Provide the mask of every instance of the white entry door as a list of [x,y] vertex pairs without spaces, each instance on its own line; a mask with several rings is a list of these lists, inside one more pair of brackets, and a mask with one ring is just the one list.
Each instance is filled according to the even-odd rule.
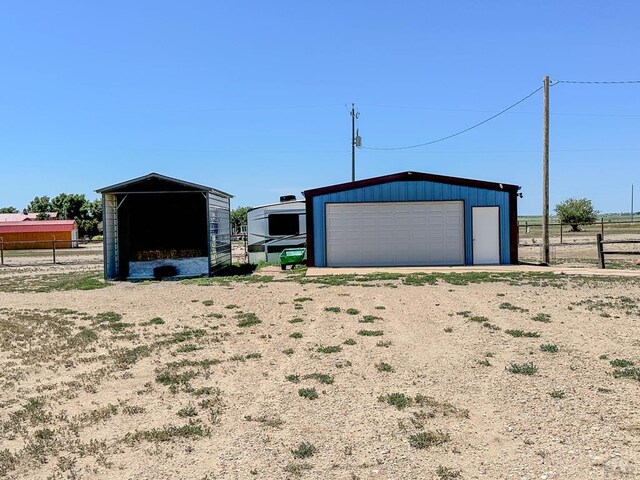
[[333,267],[348,266],[458,265],[464,265],[464,210],[462,201],[428,202],[339,203],[326,205],[326,230],[327,266]]
[[500,246],[499,223],[499,207],[472,207],[473,243],[473,262],[475,265],[500,264]]

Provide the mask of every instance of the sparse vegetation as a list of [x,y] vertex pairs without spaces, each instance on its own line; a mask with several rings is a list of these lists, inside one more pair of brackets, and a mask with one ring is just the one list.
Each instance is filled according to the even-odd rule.
[[356,334],[363,336],[381,336],[385,333],[381,330],[359,330]]
[[539,313],[533,317],[532,318],[533,321],[536,321],[545,323],[549,323],[551,321],[550,317],[551,318],[549,314],[543,313]]
[[317,348],[318,353],[323,353],[327,354],[341,352],[343,348],[339,345],[335,345],[337,346],[322,346]]
[[549,343],[545,343],[547,344],[541,344],[540,346],[540,350],[544,352],[551,353],[557,353],[558,349],[557,345]]
[[517,338],[520,337],[535,338],[539,338],[540,334],[537,332],[529,332],[521,330],[505,330],[505,333]]
[[311,400],[317,399],[318,395],[316,389],[312,387],[313,388],[302,388],[298,390],[298,394],[302,397]]
[[450,435],[442,432],[438,430],[438,431],[419,432],[409,437],[409,442],[412,447],[419,449],[425,449],[430,447],[435,446],[441,445],[450,441]]
[[308,458],[314,455],[317,451],[316,447],[312,444],[307,442],[301,442],[297,448],[291,451],[294,457],[300,459]]
[[499,309],[504,309],[512,311],[522,312],[525,313],[529,311],[528,309],[516,306],[510,303],[506,302],[499,304]]
[[515,374],[530,375],[534,375],[538,371],[538,367],[531,362],[519,364],[513,362],[508,369],[511,373]]
[[378,371],[383,372],[394,372],[394,368],[389,364],[384,362],[381,362],[375,365],[375,366]]

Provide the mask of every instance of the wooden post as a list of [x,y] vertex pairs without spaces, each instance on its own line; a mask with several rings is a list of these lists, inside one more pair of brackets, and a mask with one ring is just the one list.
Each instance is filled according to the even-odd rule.
[[549,240],[549,76],[544,76],[543,113],[543,209],[542,213],[543,229],[542,262],[548,265],[550,261]]
[[599,268],[604,269],[605,269],[605,264],[603,248],[603,243],[602,236],[601,234],[597,234],[596,238],[597,248],[598,260],[599,264]]
[[0,237],[0,265],[4,265],[4,242],[3,237]]
[[601,218],[601,233],[603,240],[604,238],[604,220],[602,216]]
[[55,235],[52,235],[52,243],[53,261],[54,265],[56,262],[56,245],[55,247],[56,240]]
[[527,233],[528,235],[529,231],[528,221],[525,221],[525,233]]

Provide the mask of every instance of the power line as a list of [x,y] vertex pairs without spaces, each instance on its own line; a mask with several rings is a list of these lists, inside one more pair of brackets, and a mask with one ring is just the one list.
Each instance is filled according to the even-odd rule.
[[526,100],[541,90],[543,89],[543,85],[532,92],[503,110],[484,120],[465,129],[450,135],[430,141],[418,144],[399,147],[389,147],[385,148],[377,147],[369,147],[363,146],[363,148],[370,150],[384,150],[388,151],[393,150],[400,150],[416,148],[433,144],[455,137],[478,127],[488,122],[505,113]]
[[640,80],[622,81],[580,81],[560,80],[556,80],[554,84],[560,83],[573,84],[640,84]]

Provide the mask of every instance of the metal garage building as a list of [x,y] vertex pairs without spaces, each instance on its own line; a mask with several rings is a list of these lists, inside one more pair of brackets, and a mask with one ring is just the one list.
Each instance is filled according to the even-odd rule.
[[369,266],[466,265],[513,264],[518,263],[517,201],[519,186],[416,172],[403,172],[395,174],[325,187],[305,191],[307,228],[307,254],[309,266],[324,267]]
[[96,190],[102,194],[103,204],[104,257],[104,274],[107,279],[204,276],[212,274],[231,263],[230,208],[231,195],[209,187],[184,181],[154,173]]

